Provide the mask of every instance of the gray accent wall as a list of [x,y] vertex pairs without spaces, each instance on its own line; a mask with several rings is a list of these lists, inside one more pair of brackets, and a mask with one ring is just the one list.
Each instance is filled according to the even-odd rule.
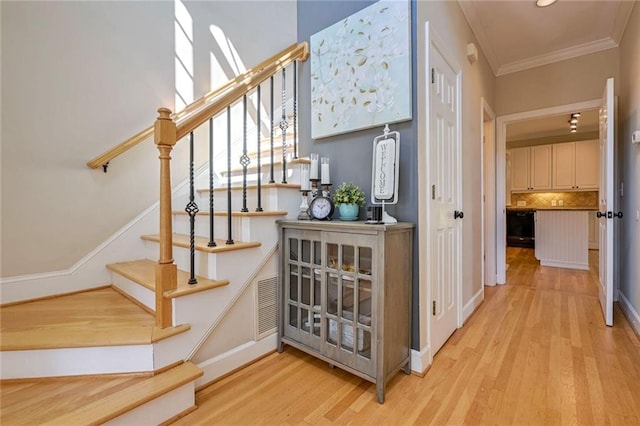
[[[374,138],[382,133],[384,126],[316,140],[311,139],[311,127],[310,60],[300,64],[299,99],[299,109],[300,155],[305,156],[313,152],[330,158],[333,189],[341,182],[352,182],[360,186],[365,192],[368,201],[370,197],[371,185],[372,143]],[[412,81],[412,102],[413,120],[391,125],[390,130],[400,132],[400,156],[399,199],[397,205],[389,206],[386,211],[400,221],[418,223],[417,140],[416,62],[417,53],[415,11],[415,1],[411,0],[411,23]],[[298,42],[309,41],[311,35],[376,2],[374,1],[298,1]],[[413,348],[418,350],[418,296],[417,227],[414,232],[413,293]],[[366,205],[360,211],[360,219],[366,218]],[[336,212],[334,219],[339,216]]]

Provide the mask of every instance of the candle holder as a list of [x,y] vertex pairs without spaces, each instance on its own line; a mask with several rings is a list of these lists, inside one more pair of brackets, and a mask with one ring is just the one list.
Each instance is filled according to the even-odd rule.
[[320,179],[316,178],[313,178],[309,179],[311,183],[311,194],[312,198],[316,198],[319,194],[319,185]]
[[297,218],[299,220],[310,220],[311,218],[308,212],[309,208],[308,197],[309,191],[305,189],[304,189],[300,191],[301,193],[301,198],[300,211]]
[[323,183],[321,184],[323,189],[322,191],[322,195],[325,197],[329,197],[330,195],[330,186],[333,184],[329,183]]

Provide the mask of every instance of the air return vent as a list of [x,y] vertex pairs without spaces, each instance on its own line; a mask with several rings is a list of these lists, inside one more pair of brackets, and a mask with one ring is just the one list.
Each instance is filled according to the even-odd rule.
[[256,304],[257,309],[256,318],[256,341],[271,334],[275,331],[277,324],[277,292],[278,276],[257,281]]

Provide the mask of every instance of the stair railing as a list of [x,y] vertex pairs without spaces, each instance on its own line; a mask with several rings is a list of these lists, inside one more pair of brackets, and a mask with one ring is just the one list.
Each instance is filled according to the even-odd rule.
[[[190,192],[189,202],[185,209],[190,219],[190,273],[189,284],[197,283],[195,275],[194,242],[195,217],[198,212],[198,207],[194,200],[193,154],[193,132],[208,121],[210,138],[209,143],[209,210],[210,218],[209,247],[216,247],[213,230],[214,202],[214,165],[212,161],[213,139],[213,118],[226,112],[227,121],[227,237],[225,245],[234,244],[232,231],[231,160],[231,106],[241,101],[243,106],[243,149],[239,162],[242,166],[242,211],[249,212],[246,204],[247,182],[247,171],[250,160],[247,154],[247,95],[255,90],[258,96],[257,113],[257,151],[259,156],[261,137],[260,124],[261,95],[260,84],[270,79],[270,102],[271,116],[270,143],[272,164],[270,178],[273,183],[274,133],[275,124],[273,106],[273,75],[282,72],[282,89],[281,120],[277,124],[282,134],[282,183],[286,183],[287,173],[287,130],[289,126],[286,113],[286,69],[291,63],[295,74],[298,70],[297,62],[306,60],[309,54],[308,43],[301,43],[285,50],[274,60],[261,64],[260,68],[246,76],[240,81],[230,85],[214,99],[212,98],[199,108],[190,109],[189,114],[176,120],[169,109],[160,108],[153,130],[155,141],[160,153],[160,253],[156,273],[156,324],[163,329],[172,325],[172,311],[170,299],[164,298],[164,293],[177,288],[177,269],[173,257],[173,246],[170,154],[174,145],[181,139],[189,135],[190,145]],[[257,184],[258,204],[255,211],[262,211],[261,198],[261,179],[258,177]],[[297,89],[294,85],[294,103],[293,124],[297,126]],[[293,155],[297,155],[297,140],[293,139]],[[258,176],[260,175],[260,160],[258,156]],[[297,77],[292,80],[297,83]]]

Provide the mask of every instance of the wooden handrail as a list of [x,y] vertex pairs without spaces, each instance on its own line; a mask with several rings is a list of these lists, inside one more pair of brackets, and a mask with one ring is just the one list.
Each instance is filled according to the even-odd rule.
[[[305,60],[309,57],[308,43],[304,42],[299,44],[294,44],[269,58],[219,87],[211,91],[193,102],[180,111],[171,115],[172,118],[178,122],[186,120],[193,113],[200,110],[217,98],[238,85],[243,83],[254,75],[263,72],[266,68],[272,68],[275,63],[277,67],[274,72],[296,59]],[[94,158],[87,163],[88,167],[94,169],[98,168],[106,164],[111,160],[129,150],[150,137],[154,131],[154,124]]]
[[177,123],[177,139],[179,140],[204,123],[210,118],[221,112],[234,102],[264,81],[291,63],[296,60],[306,60],[309,55],[309,49],[307,41],[295,46],[287,53],[251,75],[231,89],[221,97]]

